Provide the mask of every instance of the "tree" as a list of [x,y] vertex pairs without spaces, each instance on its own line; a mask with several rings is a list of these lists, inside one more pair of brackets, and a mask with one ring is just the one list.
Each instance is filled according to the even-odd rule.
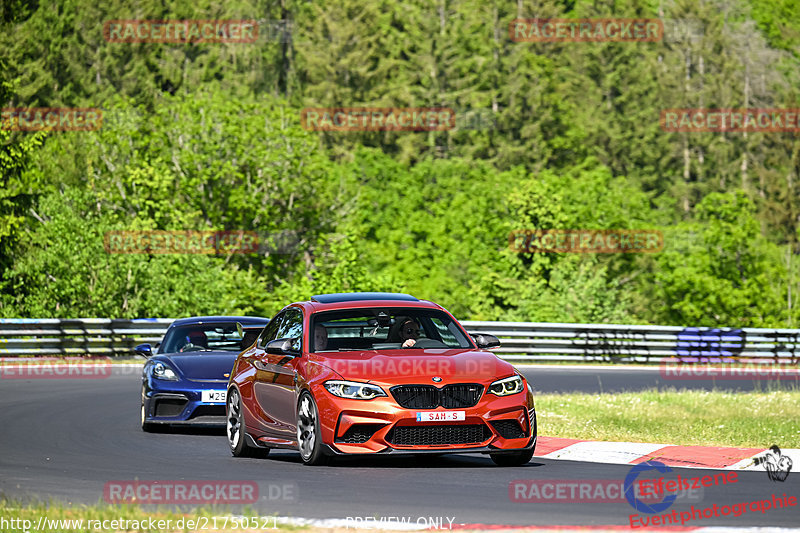
[[775,326],[788,319],[784,300],[786,271],[780,264],[780,250],[761,236],[755,214],[755,205],[743,191],[727,193],[711,193],[697,206],[698,222],[681,224],[677,229],[686,233],[693,232],[698,238],[693,242],[688,242],[683,250],[667,251],[659,256],[655,276],[656,286],[651,301],[661,303],[654,319],[673,324],[720,327]]

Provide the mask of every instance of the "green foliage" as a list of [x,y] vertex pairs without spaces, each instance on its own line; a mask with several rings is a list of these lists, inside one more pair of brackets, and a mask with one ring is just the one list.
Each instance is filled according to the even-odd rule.
[[[0,127],[0,291],[3,287],[2,274],[14,262],[11,256],[13,247],[20,236],[19,233],[34,204],[38,182],[23,173],[36,150],[42,143],[44,136],[41,132],[27,137]],[[13,97],[13,84],[4,79],[5,62],[0,56],[0,102],[6,102]]]
[[[322,292],[395,289],[440,302],[461,318],[582,322],[643,322],[688,325],[796,327],[800,322],[800,195],[800,137],[793,133],[689,133],[664,131],[658,123],[661,109],[705,107],[800,107],[800,21],[790,0],[645,0],[514,3],[347,0],[337,3],[289,0],[111,1],[96,5],[76,0],[10,1],[0,9],[0,101],[4,107],[101,106],[104,126],[96,132],[28,133],[0,130],[0,316],[161,316],[237,312],[269,315],[288,302]],[[300,110],[311,107],[439,107],[485,112],[493,119],[476,129],[457,128],[440,132],[309,132],[300,127]],[[291,19],[291,38],[278,40],[264,25],[255,44],[108,43],[102,34],[105,20],[128,19]],[[659,16],[700,30],[666,35],[663,42],[519,43],[508,38],[509,22],[518,17],[653,17]],[[650,229],[664,232],[665,249],[657,254],[585,254],[513,253],[508,246],[509,232],[521,229]],[[106,231],[241,230],[257,232],[265,243],[259,253],[223,255],[108,254],[102,246]]]
[[6,314],[25,316],[51,316],[61,318],[80,316],[151,317],[226,313],[245,314],[254,312],[252,297],[260,281],[252,271],[244,270],[216,258],[200,255],[181,255],[109,254],[104,248],[104,234],[115,227],[112,215],[98,212],[95,199],[89,192],[78,187],[71,187],[62,192],[49,194],[39,203],[43,220],[22,247],[24,251],[10,272],[12,295],[5,303]]
[[[28,174],[44,181],[58,175],[59,189],[52,191],[40,206],[45,223],[32,219],[29,224],[30,241],[20,246],[14,269],[6,275],[12,286],[4,306],[6,314],[39,315],[58,313],[99,313],[111,316],[161,316],[244,310],[272,313],[263,294],[274,283],[301,268],[305,254],[313,254],[319,238],[334,227],[337,215],[326,208],[337,203],[341,192],[323,169],[328,160],[318,152],[314,138],[286,119],[281,104],[250,99],[230,100],[218,95],[196,95],[192,98],[170,97],[151,115],[118,102],[109,106],[103,130],[85,134],[67,134],[51,138]],[[265,248],[272,254],[213,257],[191,256],[110,256],[103,251],[103,231],[140,230],[240,230],[257,232],[263,239],[282,234],[298,236],[283,249]]]
[[796,56],[800,56],[800,13],[794,0],[750,0],[753,7],[753,16],[768,38],[772,46],[792,51]]
[[740,191],[725,194],[713,193],[707,196],[698,207],[698,223],[682,223],[675,230],[694,234],[693,242],[682,249],[667,250],[658,257],[654,300],[661,303],[662,311],[672,323],[712,326],[723,324],[733,327],[774,325],[776,320],[789,321],[789,310],[784,308],[786,270],[779,261],[779,249],[760,236],[753,202]]

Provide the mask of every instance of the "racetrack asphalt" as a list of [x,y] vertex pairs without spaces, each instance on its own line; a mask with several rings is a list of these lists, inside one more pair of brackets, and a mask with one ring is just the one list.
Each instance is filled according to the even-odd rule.
[[[543,503],[512,501],[514,480],[606,480],[622,482],[632,466],[535,458],[525,467],[499,468],[486,456],[469,455],[419,459],[406,457],[346,458],[328,467],[303,467],[296,452],[278,451],[263,459],[231,458],[222,430],[182,430],[171,433],[144,434],[139,427],[140,376],[136,369],[115,368],[111,376],[100,379],[0,379],[0,492],[5,497],[23,501],[52,499],[65,502],[93,504],[102,501],[105,484],[117,480],[254,480],[259,486],[259,501],[252,505],[259,513],[311,518],[333,518],[389,516],[454,518],[454,524],[563,525],[627,525],[634,510],[626,500],[607,503],[564,501],[550,501]],[[539,391],[578,390],[605,392],[677,385],[650,371],[585,369],[579,371],[557,367],[551,369],[521,368]],[[737,483],[705,488],[699,501],[677,501],[669,511],[769,499],[774,494],[798,497],[800,476],[795,469],[784,482],[771,482],[765,472],[738,472]],[[739,517],[709,518],[685,524],[693,526],[797,526],[800,522],[800,507],[746,513]],[[715,474],[714,470],[673,468],[673,475],[692,477]],[[701,382],[690,381],[688,385],[701,386]]]

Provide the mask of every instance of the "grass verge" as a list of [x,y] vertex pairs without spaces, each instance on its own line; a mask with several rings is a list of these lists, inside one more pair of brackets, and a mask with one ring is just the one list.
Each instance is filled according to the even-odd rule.
[[628,393],[600,394],[537,394],[536,401],[539,434],[548,436],[607,441],[647,442],[668,444],[743,447],[767,447],[776,444],[783,448],[800,448],[800,390],[777,390],[754,392],[737,392],[652,389]]

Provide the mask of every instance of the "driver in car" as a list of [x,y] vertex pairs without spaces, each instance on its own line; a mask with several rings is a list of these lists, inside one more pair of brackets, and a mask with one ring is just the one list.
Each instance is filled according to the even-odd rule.
[[403,348],[408,348],[412,347],[416,344],[416,340],[419,336],[420,328],[417,322],[412,318],[404,317],[398,319],[399,326],[398,333],[399,339]]
[[202,331],[191,331],[185,338],[186,343],[180,348],[180,352],[208,349],[208,342],[207,335]]

